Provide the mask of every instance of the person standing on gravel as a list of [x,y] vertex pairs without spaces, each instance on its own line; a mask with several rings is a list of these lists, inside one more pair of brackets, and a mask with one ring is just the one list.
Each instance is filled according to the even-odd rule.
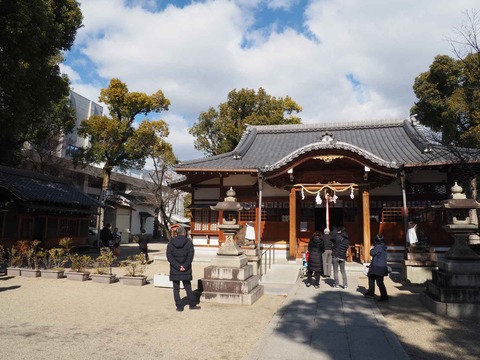
[[335,288],[339,288],[339,278],[338,274],[339,266],[342,276],[343,284],[343,288],[346,289],[348,285],[347,277],[345,269],[346,255],[349,245],[349,241],[348,234],[343,226],[333,231],[333,236],[331,236],[331,240],[333,244],[332,250],[333,262],[333,270],[334,276]]
[[182,281],[185,291],[186,291],[190,310],[196,310],[202,308],[197,305],[195,296],[192,291],[191,282],[193,278],[192,273],[192,264],[194,256],[194,248],[193,244],[185,235],[185,230],[182,226],[178,226],[176,230],[177,236],[171,239],[167,246],[167,259],[170,264],[170,274],[169,278],[173,283],[173,292],[176,310],[180,312],[183,311],[183,307],[181,303],[180,292],[180,281]]

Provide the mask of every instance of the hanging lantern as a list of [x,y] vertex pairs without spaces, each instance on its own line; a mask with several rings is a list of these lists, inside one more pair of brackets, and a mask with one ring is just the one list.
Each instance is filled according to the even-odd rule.
[[353,199],[354,199],[354,191],[353,187],[351,187],[351,191],[350,198]]
[[304,189],[302,186],[301,195],[303,201],[305,198]]
[[318,191],[315,199],[315,201],[317,205],[321,205],[322,204],[322,200],[320,196],[320,194]]

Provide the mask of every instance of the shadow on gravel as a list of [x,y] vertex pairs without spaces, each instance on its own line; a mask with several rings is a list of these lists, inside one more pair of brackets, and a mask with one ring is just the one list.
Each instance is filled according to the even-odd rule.
[[8,291],[9,290],[13,290],[17,289],[21,287],[20,285],[13,285],[15,286],[1,287],[0,288],[0,292]]

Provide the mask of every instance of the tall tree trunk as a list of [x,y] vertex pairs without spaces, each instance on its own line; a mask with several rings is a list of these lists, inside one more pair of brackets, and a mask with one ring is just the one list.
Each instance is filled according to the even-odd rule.
[[[105,166],[103,169],[102,186],[101,194],[101,198],[100,200],[104,205],[107,199],[107,195],[112,195],[108,193],[111,191],[110,181],[112,169],[109,167]],[[100,219],[99,223],[101,229],[104,227],[105,223],[105,207],[100,208]]]

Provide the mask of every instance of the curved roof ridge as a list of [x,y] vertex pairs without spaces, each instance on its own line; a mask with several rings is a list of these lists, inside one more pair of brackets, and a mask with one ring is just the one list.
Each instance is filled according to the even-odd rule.
[[238,154],[239,156],[243,156],[248,150],[253,143],[255,139],[257,133],[257,129],[251,125],[247,125],[246,129],[243,133],[241,138],[239,142],[233,151],[234,154]]
[[261,125],[251,126],[256,129],[258,133],[293,132],[311,131],[317,129],[320,131],[333,129],[337,130],[350,129],[375,128],[390,127],[395,127],[402,126],[405,120],[406,119],[385,119],[383,120],[372,120],[336,122],[319,123],[299,124],[275,125]]
[[322,149],[336,149],[345,150],[353,152],[360,155],[373,162],[381,166],[389,168],[400,168],[395,161],[388,161],[381,158],[370,152],[360,148],[357,146],[343,142],[337,142],[331,142],[327,143],[323,142],[318,142],[304,146],[289,154],[273,164],[266,166],[259,170],[264,171],[271,171],[279,168],[289,163],[294,159],[307,152]]

